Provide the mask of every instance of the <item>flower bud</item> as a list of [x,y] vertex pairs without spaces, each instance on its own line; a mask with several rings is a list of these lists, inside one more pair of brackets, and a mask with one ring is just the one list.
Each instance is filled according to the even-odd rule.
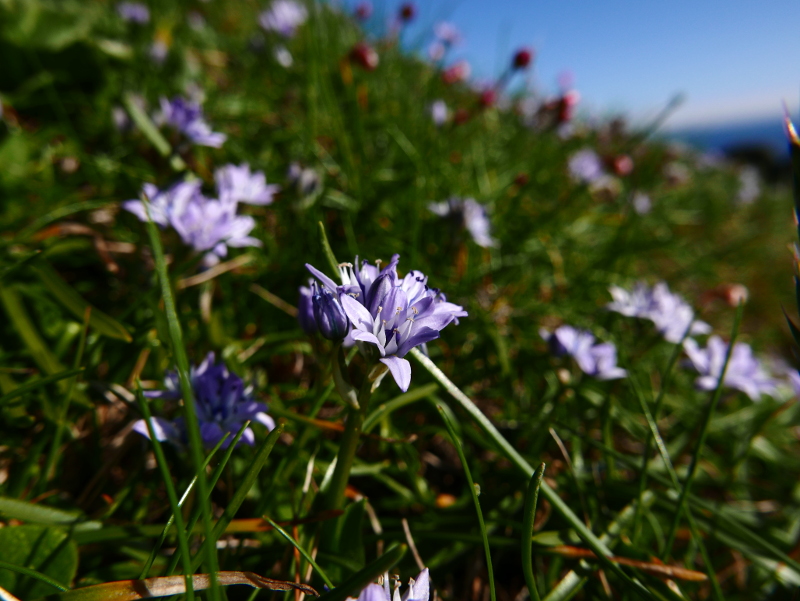
[[416,13],[416,6],[412,3],[405,3],[400,7],[399,16],[402,21],[407,22],[411,20],[415,17]]
[[379,63],[379,55],[371,46],[364,42],[358,42],[352,49],[350,53],[350,60],[368,71],[372,71],[376,69]]
[[346,336],[349,330],[350,323],[337,297],[327,289],[320,287],[315,283],[313,287],[313,306],[314,316],[320,333],[326,338],[330,340],[341,340]]
[[513,58],[512,63],[512,67],[515,69],[524,69],[528,67],[532,61],[533,57],[533,51],[528,48],[522,48],[516,52]]
[[299,287],[300,294],[298,302],[298,321],[301,327],[306,334],[312,335],[316,333],[318,329],[314,314],[313,297],[312,289],[307,287]]
[[372,14],[373,10],[372,3],[365,1],[358,4],[355,10],[355,15],[358,19],[363,21],[369,19]]

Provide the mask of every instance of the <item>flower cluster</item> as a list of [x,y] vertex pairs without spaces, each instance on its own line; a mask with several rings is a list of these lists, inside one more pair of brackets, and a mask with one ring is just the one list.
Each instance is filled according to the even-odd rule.
[[317,279],[310,288],[301,288],[300,320],[306,329],[313,329],[309,324],[314,323],[322,335],[329,339],[340,340],[349,335],[367,357],[374,357],[377,351],[379,361],[386,365],[400,388],[405,392],[410,384],[411,372],[410,364],[404,357],[412,348],[436,339],[443,328],[467,314],[462,307],[449,302],[439,290],[428,287],[426,276],[418,271],[411,271],[402,278],[397,274],[398,254],[384,268],[356,259],[355,265],[345,264],[340,265],[341,286],[310,264],[305,265]]
[[251,173],[248,165],[228,165],[216,171],[215,176],[218,198],[209,198],[203,195],[200,180],[180,181],[164,191],[151,184],[143,184],[142,192],[149,202],[148,208],[141,200],[128,200],[123,203],[123,208],[134,214],[142,221],[148,221],[148,211],[152,221],[163,227],[171,226],[180,236],[184,242],[196,251],[204,254],[204,264],[209,267],[228,255],[228,247],[261,246],[261,241],[249,235],[255,225],[255,220],[249,216],[237,214],[238,202],[265,206],[271,203],[278,186],[267,185],[263,172],[257,171]]
[[461,35],[458,29],[452,24],[448,22],[440,22],[435,25],[434,30],[434,40],[428,48],[428,53],[431,60],[438,62],[443,60],[451,47],[461,42]]
[[150,18],[150,11],[146,5],[138,2],[131,2],[125,1],[117,4],[116,9],[121,18],[129,22],[140,24],[145,24],[149,22]]
[[393,594],[390,588],[388,575],[383,577],[383,585],[375,584],[371,584],[362,590],[357,600],[349,596],[347,601],[429,601],[430,595],[430,580],[428,568],[424,568],[418,575],[416,579],[410,579],[408,588],[401,598],[399,591],[399,583],[396,583]]
[[485,208],[472,198],[463,199],[455,197],[451,197],[446,201],[428,204],[429,210],[440,217],[448,217],[453,219],[468,230],[476,244],[484,248],[497,246],[497,241],[491,237],[491,224]]
[[617,366],[617,360],[616,349],[613,343],[595,343],[595,336],[587,331],[577,329],[568,325],[562,325],[551,333],[545,329],[540,329],[540,335],[548,344],[554,356],[570,356],[574,358],[579,367],[583,372],[600,380],[609,380],[627,377],[627,371]]
[[[229,372],[223,362],[215,363],[215,356],[212,351],[200,365],[191,369],[190,378],[202,440],[205,447],[214,448],[226,434],[230,435],[223,445],[227,447],[246,421],[259,422],[271,430],[275,427],[274,421],[267,413],[267,405],[253,400],[251,387],[245,387],[241,378]],[[188,441],[185,421],[181,416],[172,421],[153,417],[151,423],[156,438],[160,441],[169,441],[184,447]],[[165,374],[165,390],[144,392],[146,397],[177,400],[182,398],[177,372],[172,371]],[[147,425],[144,420],[139,420],[132,425],[134,430],[143,436],[150,437]],[[252,446],[255,440],[253,430],[248,427],[244,431],[240,441]]]
[[594,183],[605,175],[602,162],[597,153],[590,149],[586,148],[575,153],[568,159],[568,168],[571,178],[579,183],[588,184]]
[[674,343],[680,342],[688,331],[688,335],[708,334],[712,328],[706,323],[695,319],[693,308],[677,294],[670,292],[666,283],[660,282],[651,288],[640,282],[635,285],[632,292],[613,285],[609,290],[614,300],[607,305],[608,309],[627,316],[648,319],[654,323],[658,330],[667,341]]
[[274,0],[268,9],[264,11],[259,15],[258,22],[264,30],[277,33],[284,37],[289,38],[293,37],[296,33],[297,28],[307,20],[308,14],[307,10],[304,5],[294,0]]
[[184,135],[192,142],[199,145],[217,148],[221,147],[228,137],[224,134],[212,131],[210,126],[204,119],[202,108],[199,102],[189,100],[183,97],[177,96],[170,100],[164,97],[160,98],[161,113],[155,117],[156,122],[166,124],[173,127]]
[[[759,360],[754,357],[751,347],[744,343],[736,343],[733,347],[723,381],[723,385],[744,392],[754,401],[759,401],[761,394],[775,394],[777,386],[775,381],[762,366]],[[684,343],[684,348],[692,366],[700,374],[694,383],[700,390],[714,390],[718,383],[729,347],[719,336],[709,336],[706,348],[701,348],[694,339],[687,339]]]

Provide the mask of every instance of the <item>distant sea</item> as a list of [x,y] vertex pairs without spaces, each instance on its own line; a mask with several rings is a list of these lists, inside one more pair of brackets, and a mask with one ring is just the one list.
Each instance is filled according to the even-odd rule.
[[696,126],[663,130],[660,135],[661,139],[679,141],[704,151],[724,153],[736,147],[749,146],[759,146],[769,148],[773,152],[776,159],[783,159],[788,157],[788,147],[781,116],[777,115],[773,118],[762,118],[755,120],[739,121],[730,123],[704,126]]

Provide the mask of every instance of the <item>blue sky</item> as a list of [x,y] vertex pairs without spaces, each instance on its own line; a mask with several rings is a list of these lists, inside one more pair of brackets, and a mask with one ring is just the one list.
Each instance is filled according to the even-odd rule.
[[[462,31],[465,41],[453,51],[452,58],[465,58],[472,64],[474,76],[493,77],[504,67],[511,53],[521,45],[533,46],[538,54],[532,82],[541,89],[556,91],[558,74],[567,70],[574,74],[575,87],[581,92],[583,110],[599,116],[621,111],[639,120],[655,114],[677,93],[684,93],[687,99],[671,120],[671,126],[724,121],[781,114],[781,101],[787,101],[795,113],[800,95],[800,0],[768,0],[761,2],[738,0],[562,0],[558,1],[484,0],[429,0],[416,2],[418,16],[403,38],[407,44],[422,46],[434,22],[448,19]],[[375,0],[374,22],[382,21],[403,2],[396,0]]]

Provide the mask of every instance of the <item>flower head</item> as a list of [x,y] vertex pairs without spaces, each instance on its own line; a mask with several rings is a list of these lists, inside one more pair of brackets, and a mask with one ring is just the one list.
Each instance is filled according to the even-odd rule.
[[431,117],[434,123],[437,127],[443,125],[447,121],[449,114],[448,108],[444,100],[439,99],[433,102],[430,106]]
[[467,80],[471,74],[471,66],[467,61],[463,60],[457,62],[442,72],[442,78],[445,84],[453,84],[458,82]]
[[231,164],[226,165],[216,170],[214,175],[219,199],[224,202],[252,204],[257,205],[267,205],[272,204],[275,195],[281,188],[277,185],[267,185],[265,173],[258,171],[251,172],[249,165],[245,163],[238,166]]
[[[426,276],[419,271],[411,271],[402,278],[396,273],[400,255],[394,255],[389,263],[383,269],[356,258],[355,265],[347,264],[340,266],[341,286],[311,265],[306,264],[307,269],[320,281],[320,290],[325,290],[338,300],[353,329],[349,333],[366,355],[375,350],[380,356],[379,360],[389,369],[398,385],[404,392],[409,388],[411,373],[410,364],[404,357],[412,348],[436,339],[443,328],[467,314],[462,307],[449,302],[439,290],[428,287]],[[315,299],[315,317],[319,326],[321,314],[317,312]]]
[[689,329],[688,335],[708,334],[712,329],[707,323],[694,319],[694,309],[679,295],[670,291],[666,283],[660,281],[651,289],[645,284],[640,282],[636,284],[633,290],[629,291],[613,285],[609,290],[614,300],[607,305],[608,309],[627,316],[648,319],[654,323],[658,330],[667,341],[674,343],[679,343]]
[[391,592],[388,575],[384,577],[382,585],[372,583],[362,590],[357,600],[351,597],[345,601],[402,601],[429,601],[430,595],[430,578],[428,568],[424,568],[418,575],[416,579],[409,579],[409,584],[407,589],[401,598],[399,591],[399,581],[395,585],[394,592]]
[[[230,435],[224,446],[229,445],[233,437],[247,420],[259,422],[271,430],[275,427],[274,420],[266,413],[267,405],[253,400],[252,388],[244,386],[242,379],[235,374],[230,373],[223,363],[215,363],[215,356],[212,351],[200,365],[191,369],[190,378],[201,435],[204,445],[208,448],[214,447],[226,434]],[[172,421],[161,418],[152,418],[151,424],[157,439],[161,441],[168,440],[179,445],[185,445],[188,440],[184,418],[180,417]],[[168,372],[165,377],[165,389],[160,391],[148,391],[144,395],[151,398],[180,399],[181,395],[177,372]],[[149,438],[149,432],[145,420],[138,420],[133,427],[135,431]],[[255,440],[253,430],[248,427],[243,433],[241,441],[252,446]]]
[[531,48],[520,48],[514,55],[512,61],[512,68],[517,70],[529,67],[535,54]]
[[[762,394],[773,394],[776,390],[776,381],[772,379],[753,354],[751,347],[744,343],[736,343],[733,347],[723,381],[724,386],[742,391],[754,401],[759,401]],[[714,390],[717,386],[725,361],[729,346],[719,336],[710,336],[705,349],[701,348],[694,339],[684,340],[684,348],[694,369],[700,374],[694,383],[700,390]]]
[[568,162],[569,173],[574,180],[580,183],[587,184],[593,183],[603,177],[604,173],[602,162],[597,153],[592,150],[587,148],[579,151],[572,155]]
[[273,31],[285,37],[290,38],[294,36],[298,27],[306,21],[308,16],[307,10],[304,5],[294,0],[274,0],[269,7],[259,15],[258,21],[262,28],[268,31]]
[[171,101],[164,97],[160,98],[161,112],[157,120],[173,127],[185,135],[188,139],[197,144],[217,148],[221,147],[227,138],[225,134],[213,132],[208,124],[204,119],[202,108],[198,102],[191,101],[177,95]]
[[[200,193],[201,182],[197,180],[181,181],[162,191],[152,184],[146,182],[142,187],[142,193],[149,202],[149,214],[152,221],[160,226],[165,227],[170,224],[170,220],[176,209],[184,206]],[[144,203],[140,200],[135,199],[122,202],[123,208],[137,216],[140,221],[147,222],[148,218]]]
[[363,21],[369,19],[372,14],[373,10],[372,2],[367,1],[361,1],[356,7],[354,11],[355,16],[359,19]]
[[540,329],[540,336],[548,343],[551,353],[556,356],[570,356],[574,358],[579,367],[583,372],[600,380],[607,380],[623,378],[627,376],[627,371],[617,366],[616,347],[610,342],[595,344],[595,337],[588,331],[580,330],[568,325],[562,325],[552,333],[545,329]]
[[150,12],[148,7],[144,4],[137,2],[126,2],[119,2],[116,7],[118,14],[126,21],[139,24],[145,24],[149,22],[150,18]]
[[311,168],[303,168],[297,161],[290,164],[287,174],[287,180],[297,188],[298,193],[302,196],[311,196],[320,190],[322,183],[320,176],[317,171]]
[[336,293],[314,282],[312,282],[312,303],[315,322],[322,336],[330,340],[342,340],[349,333],[350,323]]
[[368,71],[374,71],[377,67],[379,63],[379,56],[377,52],[372,46],[365,42],[361,41],[354,45],[349,54],[350,60]]
[[472,198],[463,199],[455,197],[451,197],[446,201],[435,203],[430,203],[427,208],[440,217],[449,217],[453,218],[468,230],[476,244],[485,248],[497,246],[497,241],[491,237],[491,224],[485,208]]
[[414,19],[417,11],[416,6],[412,3],[408,2],[401,5],[398,13],[399,17],[402,22],[408,22]]

